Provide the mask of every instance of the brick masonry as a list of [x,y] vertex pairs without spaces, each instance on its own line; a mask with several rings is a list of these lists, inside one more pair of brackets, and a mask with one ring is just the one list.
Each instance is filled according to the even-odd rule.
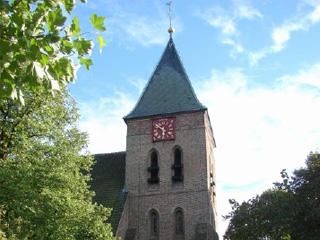
[[[125,212],[122,222],[130,230],[126,232],[134,233],[134,236],[129,239],[159,239],[163,240],[182,239],[189,240],[199,238],[201,234],[201,239],[216,239],[211,233],[216,231],[215,167],[213,152],[215,145],[209,117],[207,111],[197,111],[199,112],[176,114],[176,134],[175,139],[170,141],[152,142],[151,136],[152,122],[151,118],[127,120],[126,181],[126,187],[128,191],[128,195]],[[184,178],[182,182],[173,182],[172,179],[174,172],[171,167],[174,162],[174,148],[180,147],[182,154],[183,174]],[[156,184],[152,184],[148,183],[149,173],[147,169],[150,165],[151,151],[156,151],[158,155],[159,175],[160,181]],[[156,210],[159,215],[159,238],[150,238],[150,210]],[[183,237],[175,235],[175,211],[179,208],[183,210],[184,226],[184,233]],[[171,115],[161,117],[173,117]]]

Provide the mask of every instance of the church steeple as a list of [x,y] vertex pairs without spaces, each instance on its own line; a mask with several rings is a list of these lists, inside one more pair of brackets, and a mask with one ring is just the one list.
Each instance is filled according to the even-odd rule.
[[128,115],[124,117],[127,127],[126,158],[126,178],[125,182],[128,195],[124,222],[126,231],[124,239],[133,240],[137,239],[172,240],[189,240],[196,239],[217,240],[216,225],[217,214],[216,209],[215,178],[215,162],[213,154],[215,143],[208,113],[207,108],[199,102],[175,46],[172,36],[174,30],[171,25],[171,1],[169,5],[170,26],[168,30],[170,37],[166,47],[157,65],[136,105]]
[[128,115],[124,117],[124,120],[135,118],[141,118],[155,116],[175,114],[175,113],[192,112],[202,110],[206,110],[206,107],[199,102],[184,68],[174,44],[172,37],[171,36],[161,58],[138,102],[132,111]]

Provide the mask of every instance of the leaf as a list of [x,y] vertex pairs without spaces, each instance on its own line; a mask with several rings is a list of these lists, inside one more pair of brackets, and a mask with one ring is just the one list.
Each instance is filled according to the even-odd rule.
[[63,48],[61,48],[61,51],[66,53],[69,54],[71,53],[73,49],[72,45],[69,41],[65,40],[64,41],[63,39],[61,44]]
[[52,55],[54,53],[54,49],[50,46],[49,45],[45,45],[44,47],[43,45],[44,50],[50,55]]
[[15,25],[16,27],[20,28],[22,26],[23,22],[22,18],[21,17],[18,13],[14,13],[12,16],[12,21]]
[[97,41],[99,42],[99,46],[100,52],[101,54],[103,46],[107,45],[106,44],[103,38],[99,35],[97,37]]
[[91,64],[92,66],[92,60],[90,59],[85,59],[81,57],[79,58],[80,64],[85,65],[85,66],[88,71]]
[[40,63],[38,62],[33,62],[33,74],[38,78],[42,80],[43,79],[45,75],[44,68],[42,68]]
[[60,89],[58,81],[54,80],[55,79],[50,79],[50,82],[49,80],[51,87],[51,89],[54,90],[60,90]]
[[62,26],[65,22],[67,17],[63,16],[62,10],[59,8],[54,11],[50,11],[47,18],[47,22],[48,30],[52,32],[58,27]]
[[96,29],[100,31],[104,31],[106,30],[104,26],[103,26],[105,18],[106,17],[99,17],[94,13],[93,12],[91,19],[90,17],[90,22],[91,22],[93,27]]
[[41,58],[40,62],[42,65],[43,66],[49,64],[49,59],[48,55],[41,53]]
[[[58,61],[57,60],[53,66],[52,64],[52,67],[59,83],[65,84],[66,83],[62,81],[65,79],[69,79],[71,77],[68,71],[69,60],[65,57],[60,57]],[[48,73],[50,72],[49,70]],[[51,77],[51,74],[50,75]]]
[[64,4],[66,11],[70,14],[73,8],[75,7],[74,2],[73,0],[63,0],[62,3]]
[[16,99],[18,95],[17,96],[17,91],[15,87],[13,85],[12,87],[12,91],[10,96],[12,99]]
[[78,39],[73,42],[73,47],[77,50],[79,55],[83,55],[88,54],[92,47],[92,42],[90,40],[86,40],[82,38]]
[[20,103],[23,105],[25,105],[24,97],[22,92],[23,91],[19,90],[19,95],[18,93]]
[[79,24],[78,16],[75,16],[72,21],[71,28],[72,36],[76,36],[80,35],[81,31]]

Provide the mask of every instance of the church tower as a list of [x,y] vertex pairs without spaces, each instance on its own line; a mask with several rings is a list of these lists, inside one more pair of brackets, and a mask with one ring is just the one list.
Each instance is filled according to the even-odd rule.
[[144,240],[150,239],[169,240],[214,240],[218,239],[216,231],[216,220],[215,163],[213,152],[215,144],[207,108],[200,103],[192,87],[177,51],[170,31],[170,38],[163,54],[158,64],[134,109],[124,118],[127,125],[126,174],[125,182],[128,193],[126,205],[127,219],[127,229],[125,239]]

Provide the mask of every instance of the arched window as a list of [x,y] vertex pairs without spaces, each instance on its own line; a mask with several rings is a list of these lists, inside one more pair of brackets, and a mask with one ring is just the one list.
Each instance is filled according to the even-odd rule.
[[156,210],[151,210],[150,215],[150,237],[153,238],[158,238],[159,236],[159,216]]
[[184,235],[184,223],[183,210],[179,208],[175,211],[175,234],[178,235]]
[[157,155],[156,151],[152,151],[150,159],[150,168],[149,166],[148,170],[150,173],[150,177],[148,179],[148,183],[158,183],[159,181],[158,173],[159,173],[158,159],[158,155]]
[[174,151],[174,164],[172,166],[173,171],[174,169],[174,174],[172,178],[172,180],[176,182],[180,181],[180,183],[183,179],[182,168],[183,168],[182,159],[182,153],[180,149],[178,148],[177,147]]

